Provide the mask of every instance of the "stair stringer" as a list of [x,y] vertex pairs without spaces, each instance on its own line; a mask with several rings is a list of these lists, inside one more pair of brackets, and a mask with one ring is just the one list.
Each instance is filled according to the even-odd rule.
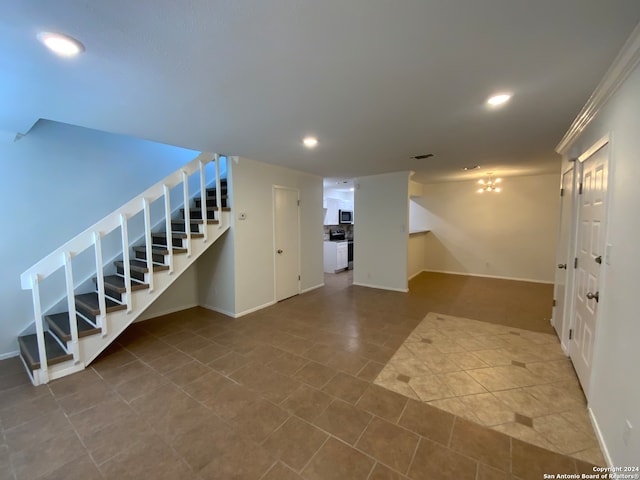
[[[153,273],[154,277],[154,291],[144,290],[132,291],[132,309],[130,313],[124,310],[108,313],[106,317],[107,333],[89,336],[78,339],[80,361],[76,363],[72,360],[49,366],[48,373],[49,381],[83,370],[103,351],[132,323],[149,307],[212,245],[229,229],[230,221],[230,212],[221,212],[220,222],[224,226],[203,224],[207,231],[208,237],[205,243],[203,238],[195,238],[191,240],[191,254],[173,255],[173,272],[161,271]],[[47,380],[40,378],[39,374],[40,370],[34,370],[34,384],[47,383]]]

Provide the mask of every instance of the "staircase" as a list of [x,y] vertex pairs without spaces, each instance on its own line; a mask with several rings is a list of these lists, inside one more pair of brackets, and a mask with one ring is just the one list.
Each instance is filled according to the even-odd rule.
[[[50,254],[21,275],[22,288],[32,290],[36,333],[20,336],[18,340],[21,358],[34,386],[84,369],[94,359],[134,321],[212,244],[229,228],[229,211],[227,181],[220,178],[220,156],[203,153],[180,169],[132,200]],[[67,311],[54,313],[43,312],[40,288],[45,279],[61,269],[64,273]],[[75,291],[87,282],[74,283],[72,258],[89,249],[95,250],[95,275],[92,280],[96,288],[92,291]],[[102,253],[102,238],[119,229],[121,239],[121,255],[116,261],[105,262]],[[141,213],[144,219],[144,232],[141,239],[130,245],[129,234],[131,219]],[[163,213],[152,229],[152,204],[163,207]],[[207,165],[213,162],[215,177],[210,184],[207,180]],[[189,194],[189,186],[199,179],[199,190],[194,197]],[[182,193],[179,204],[172,208],[172,196],[175,204],[176,193]],[[106,275],[106,270],[115,272]]]

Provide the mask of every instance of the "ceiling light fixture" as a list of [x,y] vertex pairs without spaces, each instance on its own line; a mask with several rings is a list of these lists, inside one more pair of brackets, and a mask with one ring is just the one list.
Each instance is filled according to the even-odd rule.
[[475,166],[471,166],[463,167],[462,170],[465,171],[469,171],[478,169],[482,168],[478,165],[473,165]]
[[499,106],[504,104],[510,100],[512,96],[511,94],[503,93],[502,94],[498,94],[490,97],[487,101],[487,103],[491,106]]
[[59,56],[68,57],[72,57],[84,51],[85,49],[83,44],[77,40],[69,36],[61,34],[48,32],[40,32],[37,36],[40,41],[50,50]]
[[486,175],[488,175],[488,180],[479,179],[478,184],[482,185],[477,191],[477,193],[489,192],[500,193],[501,189],[497,184],[502,182],[501,178],[493,179],[492,174],[490,173]]
[[318,142],[317,138],[309,136],[310,137],[305,137],[303,140],[303,144],[308,148],[315,148],[313,147],[317,146]]

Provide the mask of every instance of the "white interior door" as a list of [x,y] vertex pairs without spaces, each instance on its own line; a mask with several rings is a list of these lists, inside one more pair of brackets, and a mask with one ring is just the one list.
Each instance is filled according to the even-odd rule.
[[558,336],[561,340],[564,348],[568,351],[568,346],[565,340],[565,332],[564,323],[566,305],[565,298],[569,267],[571,269],[570,252],[570,244],[573,214],[573,198],[574,170],[572,167],[562,175],[561,192],[562,192],[561,201],[560,217],[559,238],[557,254],[556,258],[557,262],[557,268],[555,278],[554,296],[555,302],[553,313],[553,324]]
[[282,187],[274,187],[274,238],[275,290],[276,302],[299,294],[300,257],[299,204],[299,194],[298,190]]
[[574,294],[574,307],[570,345],[570,355],[586,396],[589,398],[589,392],[598,308],[600,284],[600,272],[604,255],[606,202],[608,177],[608,144],[606,144],[582,160],[582,194],[577,197],[579,202],[578,215],[577,260]]

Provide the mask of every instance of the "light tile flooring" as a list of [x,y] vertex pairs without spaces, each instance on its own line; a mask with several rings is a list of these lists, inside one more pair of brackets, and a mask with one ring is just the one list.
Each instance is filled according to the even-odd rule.
[[599,465],[605,464],[587,412],[585,399],[572,366],[562,350],[556,335],[536,332],[441,314],[429,313],[403,343],[375,380],[376,384],[532,444]]

